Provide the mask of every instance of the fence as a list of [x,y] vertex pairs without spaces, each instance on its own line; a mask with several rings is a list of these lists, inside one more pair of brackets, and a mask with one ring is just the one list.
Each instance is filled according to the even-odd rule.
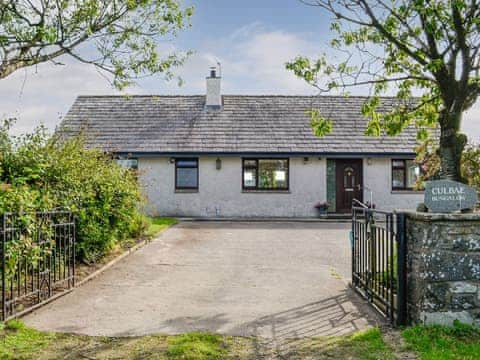
[[6,213],[0,216],[1,223],[0,228],[1,245],[0,250],[1,272],[1,309],[0,320],[4,321],[31,310],[69,290],[74,286],[75,266],[75,221],[72,213],[68,211],[48,211],[32,213]]
[[406,252],[404,228],[404,216],[400,214],[353,206],[352,211],[352,286],[378,310],[394,324],[401,325],[406,324]]

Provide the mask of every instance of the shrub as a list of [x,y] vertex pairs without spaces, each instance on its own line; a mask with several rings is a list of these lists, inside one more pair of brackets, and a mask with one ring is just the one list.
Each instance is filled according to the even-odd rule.
[[7,121],[0,128],[0,185],[0,212],[26,212],[65,208],[72,210],[76,216],[77,226],[77,256],[82,260],[88,262],[96,261],[113,247],[126,239],[140,235],[146,229],[146,222],[139,209],[142,200],[135,173],[116,164],[109,155],[97,150],[87,149],[81,136],[67,140],[62,139],[56,135],[48,135],[44,128],[40,127],[29,134],[20,136],[9,136],[11,122]]
[[[440,159],[437,153],[437,149],[431,141],[428,141],[418,146],[416,150],[417,152],[417,163],[422,167],[422,175],[416,185],[417,188],[423,188],[423,181],[438,179],[440,174]],[[462,154],[461,165],[461,172],[464,182],[480,191],[480,145],[476,144],[467,144]]]

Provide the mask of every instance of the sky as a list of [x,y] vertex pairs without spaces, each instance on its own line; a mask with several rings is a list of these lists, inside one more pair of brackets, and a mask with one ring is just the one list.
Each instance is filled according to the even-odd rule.
[[[183,66],[175,71],[185,82],[180,88],[176,81],[166,82],[159,76],[145,79],[122,93],[129,94],[205,94],[205,77],[208,73],[209,67],[221,63],[223,94],[291,94],[314,95],[317,91],[285,69],[285,63],[299,55],[315,57],[323,53],[329,53],[328,43],[331,35],[329,16],[320,9],[309,7],[295,0],[184,0],[185,5],[193,5],[195,9],[192,21],[192,27],[184,31],[176,38],[158,45],[163,49],[193,50],[193,54]],[[0,80],[0,116],[17,118],[14,132],[18,133],[31,131],[34,127],[43,124],[50,130],[54,130],[78,95],[90,95],[119,94],[104,77],[97,72],[94,67],[65,58],[63,66],[47,63],[20,70],[5,79]],[[462,130],[475,142],[480,142],[480,102],[465,114]],[[361,95],[363,90],[359,89],[352,94]]]

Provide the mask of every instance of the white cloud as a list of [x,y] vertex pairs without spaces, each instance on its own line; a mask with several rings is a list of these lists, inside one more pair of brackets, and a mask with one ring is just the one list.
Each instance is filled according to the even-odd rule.
[[290,94],[294,93],[305,94],[310,94],[315,91],[303,81],[297,78],[290,72],[285,69],[285,63],[291,60],[298,55],[314,55],[316,48],[314,44],[302,39],[299,35],[280,31],[271,31],[245,34],[245,38],[234,47],[233,56],[230,60],[229,64],[232,68],[233,75],[245,78],[249,82],[245,84],[246,89],[239,89],[242,91],[264,92],[282,94]]
[[178,73],[185,81],[185,87],[177,89],[175,83],[161,84],[153,80],[147,80],[141,84],[142,91],[158,93],[167,92],[189,94],[203,94],[205,90],[205,77],[208,73],[209,67],[216,66],[217,62],[221,62],[223,82],[222,86],[224,93],[237,94],[314,94],[314,89],[285,69],[285,63],[298,55],[315,55],[316,45],[303,39],[301,35],[279,31],[268,31],[260,23],[253,23],[240,28],[233,33],[217,39],[213,42],[204,44],[203,49],[197,49],[196,53],[188,60],[184,66],[178,69]]
[[22,132],[30,130],[34,127],[43,124],[52,130],[59,122],[61,116],[65,114],[77,95],[90,93],[95,94],[102,94],[114,92],[107,80],[100,75],[92,66],[82,65],[78,63],[68,62],[66,66],[60,66],[47,63],[19,71],[0,81],[0,94],[1,104],[0,117],[17,117],[17,123],[15,128],[16,132]]

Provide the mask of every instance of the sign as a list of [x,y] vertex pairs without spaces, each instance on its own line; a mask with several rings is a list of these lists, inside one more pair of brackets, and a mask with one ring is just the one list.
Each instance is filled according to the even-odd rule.
[[458,182],[447,180],[439,180],[437,181],[430,181],[426,183],[424,203],[431,212],[447,213],[460,210],[474,208],[478,200],[477,193],[474,188]]

